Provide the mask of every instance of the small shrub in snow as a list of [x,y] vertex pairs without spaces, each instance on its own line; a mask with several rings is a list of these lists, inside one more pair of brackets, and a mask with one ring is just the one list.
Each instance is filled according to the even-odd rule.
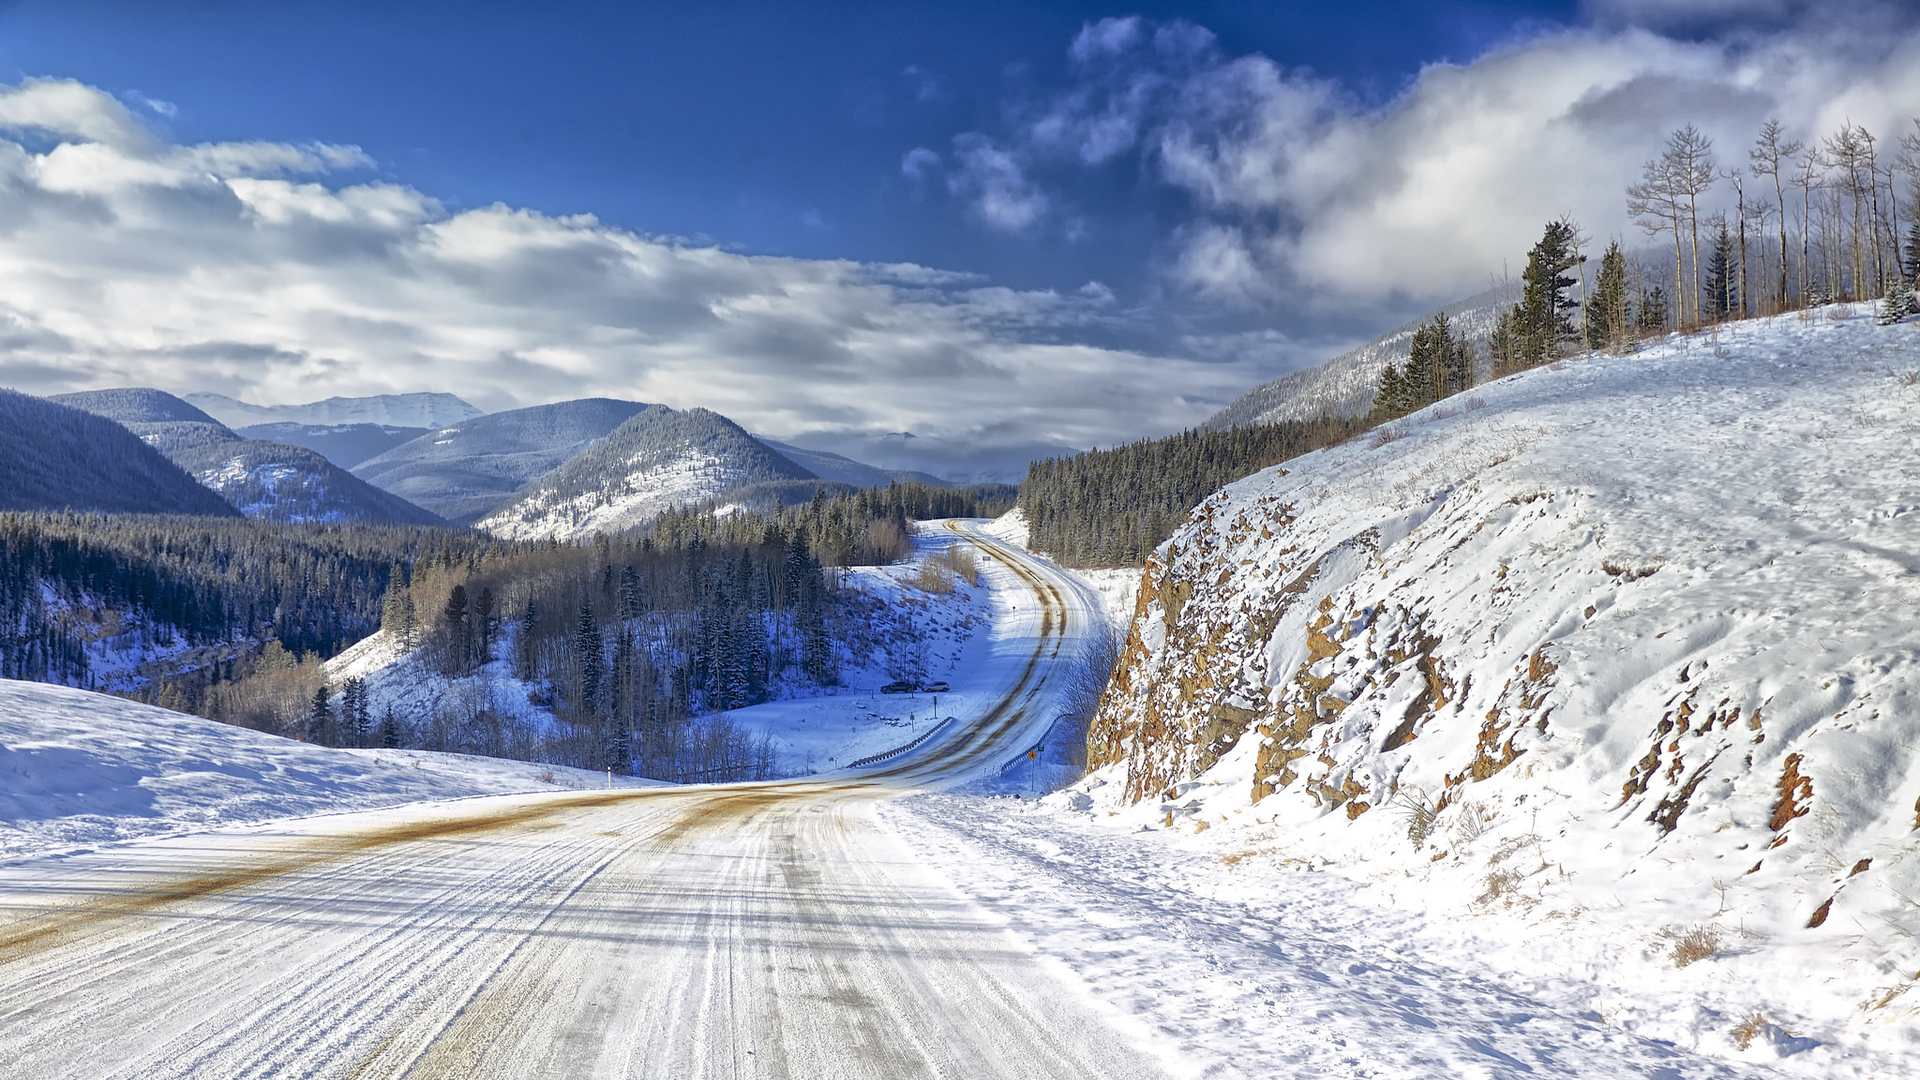
[[1705,926],[1697,926],[1673,937],[1671,955],[1676,968],[1684,968],[1693,963],[1710,958],[1717,953],[1720,938],[1717,929]]
[[1746,1051],[1771,1025],[1762,1013],[1755,1012],[1735,1026],[1730,1033],[1732,1040],[1739,1050]]
[[1392,805],[1406,825],[1406,834],[1417,850],[1424,846],[1432,831],[1434,820],[1438,812],[1434,800],[1428,797],[1424,789],[1416,787],[1403,787],[1393,796]]

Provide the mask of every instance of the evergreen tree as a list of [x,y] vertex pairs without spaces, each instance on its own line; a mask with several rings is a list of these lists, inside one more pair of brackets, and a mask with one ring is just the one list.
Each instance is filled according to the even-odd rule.
[[1402,369],[1389,364],[1382,372],[1381,382],[1369,420],[1377,423],[1403,416],[1468,388],[1472,380],[1472,352],[1468,341],[1454,338],[1444,312],[1439,312],[1431,321],[1420,326],[1413,335],[1408,361]]
[[1576,337],[1571,314],[1578,304],[1565,294],[1576,282],[1567,272],[1580,262],[1576,252],[1577,230],[1570,221],[1562,219],[1548,223],[1541,239],[1530,251],[1523,277],[1522,298],[1515,312],[1514,327],[1519,367],[1532,367],[1559,356],[1566,345]]
[[463,584],[454,584],[441,614],[441,627],[445,637],[445,648],[442,669],[448,674],[462,674],[469,670],[469,661],[472,649],[467,592]]
[[1517,304],[1499,312],[1489,336],[1488,347],[1493,369],[1496,373],[1502,374],[1516,370],[1520,367],[1521,353],[1516,333],[1516,328],[1520,315],[1520,308]]
[[578,705],[583,715],[591,717],[600,715],[602,703],[600,699],[604,673],[604,642],[591,606],[583,601],[574,635],[574,647],[580,687]]
[[1702,310],[1707,320],[1721,322],[1740,309],[1740,301],[1737,277],[1737,259],[1733,239],[1724,217],[1718,223],[1713,237],[1707,276],[1703,286]]
[[401,746],[403,739],[403,731],[390,703],[385,709],[380,728],[380,746],[389,749],[396,749]]
[[537,625],[537,610],[535,600],[530,595],[521,618],[516,642],[519,664],[519,678],[523,681],[532,681],[535,677],[535,633]]
[[371,729],[366,683],[363,678],[350,678],[343,684],[341,712],[342,726],[346,744],[357,747],[366,745]]
[[1899,322],[1914,312],[1915,295],[1912,287],[1897,273],[1887,275],[1886,289],[1877,320],[1880,325],[1889,325]]
[[1613,240],[1603,254],[1595,289],[1586,308],[1586,340],[1591,347],[1602,348],[1616,347],[1625,343],[1631,330],[1626,263],[1618,240]]
[[1374,403],[1368,417],[1369,423],[1380,424],[1407,414],[1410,396],[1407,392],[1405,378],[1397,365],[1389,364],[1382,369],[1380,385],[1376,393]]
[[330,700],[330,690],[323,681],[315,691],[311,706],[307,715],[306,733],[308,741],[323,745],[332,745],[336,742],[334,717]]
[[1665,332],[1668,326],[1667,300],[1663,288],[1659,285],[1643,288],[1637,308],[1637,326],[1642,333],[1660,334]]
[[496,599],[491,586],[482,586],[475,602],[473,628],[478,661],[483,664],[492,661],[492,649],[496,631],[497,619]]

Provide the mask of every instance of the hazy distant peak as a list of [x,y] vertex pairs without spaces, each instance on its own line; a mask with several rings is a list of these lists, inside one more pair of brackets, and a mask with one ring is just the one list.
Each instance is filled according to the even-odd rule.
[[49,400],[121,423],[154,423],[185,422],[218,423],[215,418],[179,397],[153,388],[139,387],[86,391],[50,396]]
[[310,403],[266,406],[254,405],[219,394],[200,392],[186,395],[186,399],[228,426],[241,427],[272,423],[292,423],[314,425],[374,424],[399,427],[443,428],[486,414],[481,410],[450,393],[425,392],[354,397],[334,397]]

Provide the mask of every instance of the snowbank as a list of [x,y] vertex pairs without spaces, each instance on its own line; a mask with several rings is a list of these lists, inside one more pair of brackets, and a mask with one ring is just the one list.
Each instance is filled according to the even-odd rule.
[[1080,788],[1091,813],[1188,835],[1205,848],[1340,870],[1403,903],[1482,918],[1516,970],[1586,972],[1615,1023],[1711,1053],[1805,1055],[1804,1070],[1831,1076],[1845,1045],[1914,1053],[1920,965],[1920,753],[1920,467],[1920,324],[1878,327],[1864,305],[1736,325],[1625,356],[1575,359],[1485,386],[1358,442],[1305,456],[1231,486],[1207,501],[1150,563],[1122,665],[1089,741],[1102,770]]
[[[127,840],[308,815],[363,810],[411,802],[532,791],[605,787],[606,775],[512,761],[413,751],[328,749],[94,693],[46,684],[0,680],[0,858],[72,850]],[[640,787],[647,782],[614,777],[612,783]]]

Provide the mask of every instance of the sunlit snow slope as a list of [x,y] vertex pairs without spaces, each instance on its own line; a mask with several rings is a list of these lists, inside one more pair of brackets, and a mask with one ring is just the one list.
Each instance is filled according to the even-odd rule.
[[1743,1016],[1815,1033],[1915,1018],[1920,949],[1920,547],[1920,323],[1877,327],[1866,305],[1741,324],[1624,356],[1579,358],[1482,387],[1366,439],[1296,459],[1231,486],[1207,501],[1148,564],[1126,652],[1090,738],[1098,796],[1121,791],[1116,808],[1145,801],[1155,822],[1240,820],[1272,851],[1377,878],[1413,876],[1439,904],[1606,943],[1607,978],[1683,987],[1728,1030]]

